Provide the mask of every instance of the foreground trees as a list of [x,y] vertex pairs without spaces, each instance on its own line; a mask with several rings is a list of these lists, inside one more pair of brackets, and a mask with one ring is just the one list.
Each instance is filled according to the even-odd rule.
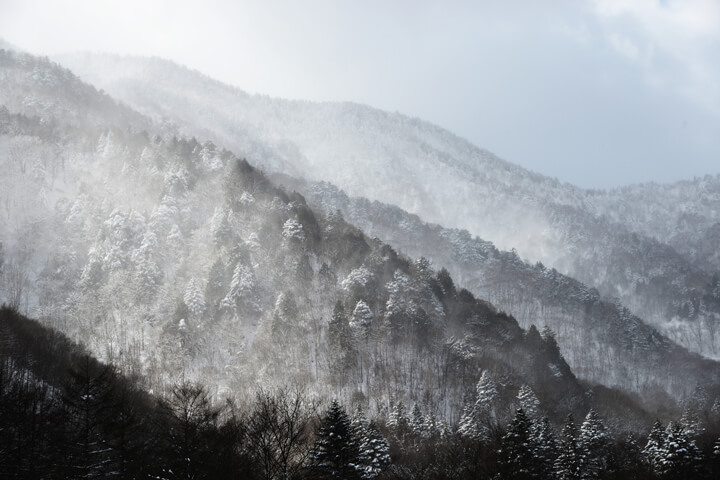
[[109,478],[294,480],[333,478],[360,479],[457,479],[496,478],[519,479],[713,479],[720,470],[720,444],[715,417],[704,416],[704,422],[672,421],[666,428],[658,421],[639,442],[631,437],[616,434],[592,408],[579,424],[569,415],[558,433],[549,418],[543,416],[543,405],[528,387],[517,387],[514,414],[501,407],[498,384],[487,371],[467,398],[479,415],[474,425],[485,428],[483,436],[468,436],[461,422],[448,426],[427,404],[416,402],[409,413],[401,400],[381,407],[371,422],[359,407],[351,418],[339,400],[324,408],[310,393],[299,390],[260,391],[244,404],[218,401],[204,386],[183,381],[168,390],[160,400],[146,392],[111,366],[92,358],[78,346],[33,322],[22,323],[14,311],[0,308],[0,436],[0,478]]

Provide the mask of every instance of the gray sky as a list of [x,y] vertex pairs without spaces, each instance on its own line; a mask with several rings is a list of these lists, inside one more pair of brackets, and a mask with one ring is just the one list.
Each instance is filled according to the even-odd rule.
[[516,164],[585,187],[602,188],[644,181],[664,182],[720,172],[720,0],[695,0],[401,1],[304,0],[300,1],[89,1],[0,0],[0,37],[33,53],[48,54],[85,50],[167,57],[252,93],[311,100],[349,100],[411,115],[436,123]]

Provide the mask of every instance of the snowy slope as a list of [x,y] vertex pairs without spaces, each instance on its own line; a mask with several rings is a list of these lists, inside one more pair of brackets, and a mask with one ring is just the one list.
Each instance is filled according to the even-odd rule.
[[[423,121],[354,104],[292,101],[249,94],[164,60],[77,54],[60,59],[85,78],[157,120],[177,123],[185,134],[208,138],[229,149],[245,152],[267,171],[280,171],[312,180],[328,180],[352,196],[360,196],[398,206],[424,220],[466,230],[506,250],[516,249],[521,257],[532,263],[539,261],[619,299],[634,312],[684,346],[712,357],[720,357],[720,342],[715,338],[720,320],[720,303],[713,300],[720,294],[713,279],[713,259],[718,256],[712,242],[717,236],[716,212],[720,211],[717,195],[705,195],[698,202],[693,187],[684,191],[689,207],[670,209],[664,191],[650,191],[639,200],[626,193],[586,191],[533,173],[505,161],[440,128]],[[675,235],[658,233],[672,222],[684,225]],[[700,221],[685,212],[703,212]],[[655,217],[653,212],[665,210],[669,213]]]

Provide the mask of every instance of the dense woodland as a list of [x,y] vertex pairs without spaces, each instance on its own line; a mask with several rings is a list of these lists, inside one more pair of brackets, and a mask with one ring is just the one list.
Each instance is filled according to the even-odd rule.
[[443,129],[418,119],[350,103],[314,103],[251,95],[166,60],[88,54],[63,56],[60,60],[82,76],[132,106],[159,119],[171,119],[184,135],[209,139],[236,152],[246,152],[253,163],[270,172],[335,184],[349,195],[396,206],[444,227],[462,229],[507,251],[514,249],[533,266],[538,261],[599,291],[600,295],[616,298],[634,314],[683,347],[714,359],[720,358],[720,304],[706,297],[719,297],[714,276],[720,273],[720,256],[717,251],[720,228],[720,174],[667,185],[634,185],[607,191],[586,190],[525,170]]
[[561,422],[551,422],[531,388],[520,387],[510,409],[504,406],[494,376],[486,370],[476,387],[476,395],[457,424],[448,424],[416,404],[410,410],[401,401],[388,405],[384,415],[368,418],[359,404],[342,405],[335,400],[314,398],[302,389],[255,390],[250,401],[238,403],[231,398],[213,399],[204,385],[187,381],[178,383],[163,397],[155,397],[138,386],[138,381],[120,374],[115,366],[100,362],[67,338],[5,307],[0,310],[0,329],[3,335],[0,357],[0,478],[106,478],[219,479],[386,478],[405,479],[536,478],[585,479],[606,478],[689,479],[712,478],[720,465],[720,402],[709,408],[707,394],[700,388],[687,404],[684,415],[664,427],[658,420],[639,435],[623,435],[607,426],[594,409],[576,421],[571,413]]

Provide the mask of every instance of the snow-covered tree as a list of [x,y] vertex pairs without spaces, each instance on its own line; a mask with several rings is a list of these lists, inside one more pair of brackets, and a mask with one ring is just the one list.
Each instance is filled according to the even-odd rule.
[[477,395],[475,403],[465,407],[458,428],[458,433],[464,437],[476,440],[485,440],[488,438],[490,427],[496,420],[496,409],[495,405],[498,397],[498,392],[497,387],[489,371],[485,370],[482,375],[476,386],[476,391]]
[[691,438],[697,438],[704,430],[697,409],[692,405],[688,405],[683,409],[683,414],[679,422],[683,428],[684,432]]
[[421,438],[423,435],[425,423],[425,420],[419,405],[415,403],[411,412],[410,423],[410,427],[413,434],[416,438]]
[[290,217],[284,224],[282,230],[282,235],[285,240],[289,242],[294,242],[301,243],[306,239],[302,224],[296,220]]
[[700,462],[702,461],[702,454],[693,441],[685,431],[680,423],[672,422],[667,426],[665,440],[659,464],[660,468],[659,473],[668,478],[696,478]]
[[368,304],[364,300],[359,300],[354,309],[350,321],[350,326],[360,331],[364,331],[369,328],[372,322],[374,315]]
[[659,420],[656,420],[653,425],[649,434],[647,442],[642,451],[642,455],[645,460],[655,472],[659,472],[661,468],[662,457],[665,446],[665,441],[666,437],[665,430]]
[[588,413],[580,429],[579,445],[582,467],[582,479],[594,479],[599,478],[601,472],[608,470],[608,464],[607,460],[610,452],[610,439],[603,423],[595,410],[591,409]]
[[256,287],[256,279],[254,273],[251,268],[239,262],[233,270],[233,275],[230,282],[229,291],[221,303],[222,308],[236,315],[242,313],[256,312],[259,308]]
[[309,468],[312,478],[319,479],[360,479],[362,474],[360,451],[360,445],[357,437],[357,433],[344,409],[337,401],[333,401],[330,407],[322,419],[317,436],[309,462]]
[[190,311],[196,318],[202,316],[206,308],[206,304],[200,282],[196,278],[192,278],[188,283],[184,293],[183,300]]
[[532,427],[532,423],[521,407],[516,412],[515,416],[508,426],[507,433],[503,436],[501,444],[501,464],[504,471],[503,478],[514,479],[525,479],[536,478],[537,471],[535,453],[536,447],[531,433]]
[[232,238],[232,229],[228,217],[228,212],[224,209],[220,207],[217,207],[211,219],[210,225],[214,243],[219,246],[226,245]]
[[155,234],[151,231],[147,231],[143,237],[140,247],[133,252],[132,259],[135,265],[135,271],[137,286],[138,297],[147,301],[154,296],[162,282],[162,272],[157,262],[157,240]]
[[524,411],[528,418],[534,421],[540,419],[540,402],[532,389],[527,385],[522,385],[517,396],[520,407]]
[[359,464],[361,475],[364,480],[371,480],[375,478],[392,463],[389,453],[389,445],[387,441],[384,437],[375,423],[371,421],[363,427],[360,443]]
[[397,438],[403,438],[409,430],[410,424],[406,414],[405,404],[401,401],[397,401],[393,406],[387,422],[387,426],[396,437]]
[[578,480],[582,478],[582,465],[581,454],[578,442],[578,432],[572,415],[568,415],[562,430],[560,439],[559,454],[554,464],[555,474],[559,480]]
[[558,455],[558,441],[548,418],[544,417],[538,424],[535,424],[531,430],[532,442],[535,449],[534,454],[536,461],[536,470],[541,478],[549,478],[553,471],[554,463]]

